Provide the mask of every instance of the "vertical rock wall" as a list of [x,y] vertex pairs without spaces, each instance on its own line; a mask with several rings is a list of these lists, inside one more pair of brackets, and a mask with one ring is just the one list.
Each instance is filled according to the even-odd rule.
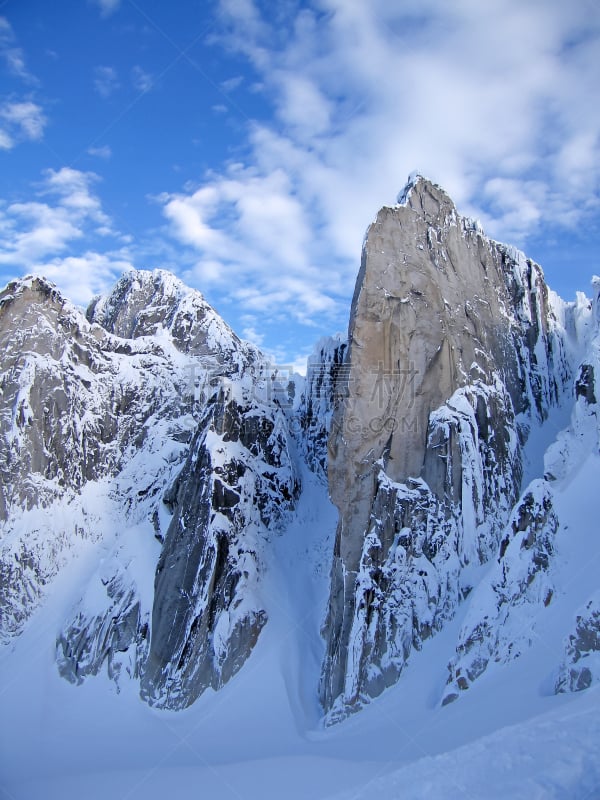
[[[340,514],[335,549],[329,609],[324,631],[327,647],[320,690],[322,703],[331,718],[343,715],[396,680],[410,651],[448,618],[461,598],[461,570],[467,563],[484,561],[493,553],[519,491],[521,479],[520,443],[527,436],[527,420],[543,418],[563,389],[557,374],[567,372],[541,269],[517,251],[487,239],[477,224],[458,215],[450,198],[438,187],[419,176],[409,184],[398,206],[382,209],[367,233],[350,316],[348,357],[340,399],[334,411],[329,442],[329,488]],[[422,588],[409,589],[412,574],[420,577]]]

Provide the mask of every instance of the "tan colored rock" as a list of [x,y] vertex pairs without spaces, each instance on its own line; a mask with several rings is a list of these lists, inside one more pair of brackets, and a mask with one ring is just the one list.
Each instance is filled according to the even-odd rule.
[[[431,493],[429,524],[420,510],[419,537],[430,536],[433,517],[456,518],[456,559],[465,564],[473,555],[461,551],[463,494],[467,491],[469,505],[481,509],[469,525],[483,528],[487,536],[497,536],[507,516],[489,525],[481,506],[499,501],[501,517],[516,499],[521,477],[519,459],[515,457],[515,415],[525,411],[542,418],[558,392],[551,362],[560,355],[547,329],[552,316],[542,270],[516,250],[486,238],[478,224],[459,215],[445,191],[422,177],[416,177],[397,206],[383,208],[367,232],[349,322],[349,349],[328,445],[330,494],[340,514],[334,559],[329,613],[325,628],[328,648],[320,697],[327,711],[341,695],[345,704],[357,702],[361,693],[370,694],[368,676],[381,667],[368,661],[378,630],[357,632],[357,610],[364,601],[359,573],[367,562],[376,582],[388,555],[387,546],[377,544],[378,559],[366,558],[365,537],[374,523],[374,505],[384,471],[385,479],[401,484],[420,480]],[[433,426],[432,415],[449,401],[456,391],[475,384],[483,388],[465,395],[468,413],[451,408],[455,423]],[[459,443],[457,418],[473,419],[468,449],[479,464],[476,482],[463,474],[465,447]],[[357,646],[357,638],[365,641],[362,657],[347,653]],[[383,541],[394,541],[393,520],[389,522]],[[453,604],[443,593],[431,603]],[[375,591],[380,606],[388,602],[384,595]],[[380,625],[367,613],[365,625]],[[492,545],[479,547],[481,559]],[[348,673],[359,668],[364,678]]]

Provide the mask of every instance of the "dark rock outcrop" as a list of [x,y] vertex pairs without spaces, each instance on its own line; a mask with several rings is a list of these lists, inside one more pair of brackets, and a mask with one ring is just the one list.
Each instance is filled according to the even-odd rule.
[[253,648],[268,617],[257,596],[265,529],[276,530],[292,509],[299,487],[290,462],[285,422],[281,411],[273,407],[270,412],[251,401],[234,397],[234,387],[229,386],[212,399],[194,437],[185,466],[164,499],[173,512],[156,572],[150,651],[142,683],[142,696],[154,705],[177,709],[191,704],[207,686],[218,689],[238,671]]
[[317,344],[307,363],[307,371],[302,398],[298,414],[300,423],[299,440],[302,451],[311,470],[327,480],[327,446],[333,411],[336,401],[335,393],[343,384],[341,372],[345,369],[344,363],[347,346],[346,340],[339,335],[335,337],[323,337]]
[[600,594],[596,593],[587,603],[581,613],[577,615],[573,632],[568,637],[565,643],[565,658],[560,668],[555,688],[556,693],[581,691],[600,681]]

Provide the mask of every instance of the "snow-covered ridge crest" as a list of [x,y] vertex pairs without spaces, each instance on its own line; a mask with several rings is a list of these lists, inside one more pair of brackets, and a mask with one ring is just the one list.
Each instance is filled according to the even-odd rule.
[[240,369],[264,358],[256,347],[241,340],[205,300],[198,290],[191,289],[171,273],[164,270],[157,269],[152,271],[134,270],[124,274],[107,296],[95,298],[88,308],[86,315],[89,321],[98,323],[109,332],[124,338],[133,339],[146,336],[170,340],[175,347],[183,353],[215,359],[231,368],[235,365]]
[[[288,424],[277,399],[276,374],[258,349],[241,341],[200,295],[164,271],[127,273],[108,296],[92,303],[86,318],[43,278],[11,282],[0,297],[0,334],[3,346],[0,405],[0,434],[3,438],[0,553],[2,638],[10,638],[23,627],[60,570],[82,551],[100,547],[104,555],[58,638],[57,658],[62,675],[77,683],[106,665],[115,681],[126,676],[146,680],[144,694],[151,702],[180,707],[191,703],[207,685],[221,685],[244,664],[267,618],[256,596],[261,570],[263,543],[294,506],[299,486],[288,446]],[[182,553],[177,543],[181,526],[189,532],[196,574],[212,576],[194,602],[158,576],[171,547],[178,563]],[[178,619],[186,630],[202,617],[203,641],[210,632],[215,673],[206,667],[201,678],[184,678],[194,652],[188,630],[188,647],[173,655]],[[161,679],[147,668],[146,660],[156,663],[163,663],[182,673],[180,689],[161,694]],[[130,565],[141,559],[147,570],[159,569],[152,592]],[[202,515],[191,512],[202,497]],[[164,543],[158,559],[157,539]]]

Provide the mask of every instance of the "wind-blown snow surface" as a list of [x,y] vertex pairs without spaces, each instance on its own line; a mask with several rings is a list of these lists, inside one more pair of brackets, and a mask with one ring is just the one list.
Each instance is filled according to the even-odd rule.
[[[314,688],[324,652],[318,629],[325,611],[330,553],[336,518],[321,481],[306,471],[302,476],[305,488],[293,523],[276,542],[261,593],[270,621],[245,667],[218,694],[208,689],[191,708],[174,713],[152,709],[139,700],[136,682],[123,681],[120,694],[106,672],[76,688],[59,677],[54,659],[55,637],[84,577],[92,571],[105,544],[84,543],[80,559],[71,562],[57,581],[50,601],[33,619],[11,647],[3,649],[0,664],[0,797],[16,800],[90,799],[158,800],[181,791],[191,797],[232,799],[421,798],[591,798],[600,796],[600,689],[592,688],[582,693],[554,695],[554,679],[564,653],[563,637],[597,581],[600,541],[594,535],[597,486],[600,480],[600,457],[591,454],[577,478],[554,491],[561,526],[557,541],[556,602],[537,611],[535,640],[519,659],[501,667],[494,665],[455,703],[441,708],[441,690],[467,606],[443,631],[414,654],[399,683],[353,717],[333,728],[321,729]],[[135,562],[154,557],[139,548]]]

